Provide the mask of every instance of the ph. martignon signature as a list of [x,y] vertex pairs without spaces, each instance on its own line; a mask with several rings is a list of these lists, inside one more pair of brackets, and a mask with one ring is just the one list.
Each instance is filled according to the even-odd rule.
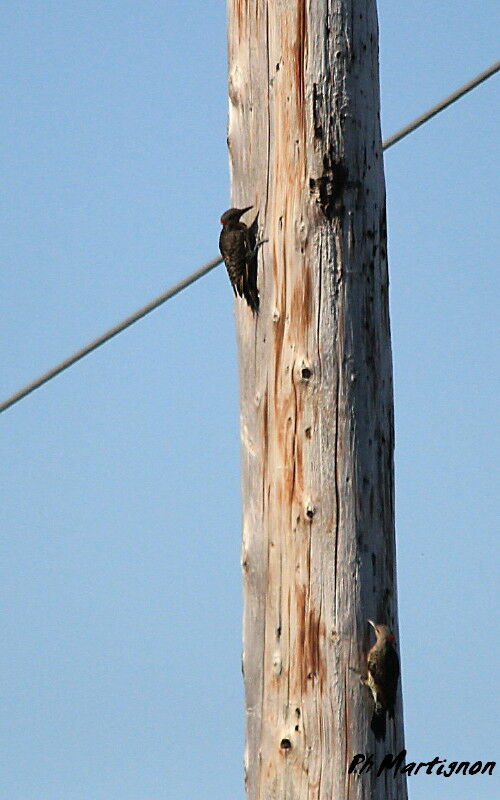
[[468,761],[450,761],[437,757],[425,762],[412,762],[405,763],[407,752],[404,748],[396,756],[388,752],[380,762],[375,761],[374,754],[366,754],[358,753],[353,757],[348,770],[349,774],[353,773],[360,774],[375,771],[377,778],[385,772],[393,770],[395,778],[399,773],[411,776],[418,774],[439,775],[446,777],[459,774],[466,775],[487,774],[492,775],[497,762],[491,761],[477,761],[472,763]]

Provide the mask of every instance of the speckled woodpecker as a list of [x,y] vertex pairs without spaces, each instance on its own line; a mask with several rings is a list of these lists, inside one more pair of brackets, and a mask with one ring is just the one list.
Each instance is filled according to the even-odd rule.
[[377,740],[384,740],[386,731],[386,713],[391,720],[394,716],[394,710],[398,680],[400,671],[399,660],[395,646],[395,638],[388,626],[368,620],[375,630],[376,641],[369,651],[367,657],[367,666],[368,676],[366,682],[372,693],[375,705],[371,723],[371,727]]
[[230,279],[234,294],[244,298],[254,314],[259,310],[259,295],[257,287],[257,247],[256,237],[257,219],[249,227],[240,221],[240,217],[253,206],[241,209],[232,208],[223,213],[221,219],[222,229],[219,240],[219,247]]

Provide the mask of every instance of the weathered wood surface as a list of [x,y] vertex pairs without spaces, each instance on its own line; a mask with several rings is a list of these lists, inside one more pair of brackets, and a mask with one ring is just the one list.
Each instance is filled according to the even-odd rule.
[[255,205],[266,243],[259,253],[260,312],[256,319],[242,301],[236,301],[240,367],[243,506],[244,655],[247,725],[245,772],[249,800],[406,800],[404,778],[347,775],[348,766],[355,753],[397,753],[403,746],[402,705],[399,695],[395,723],[389,723],[386,743],[376,744],[369,725],[372,708],[369,693],[353,669],[362,670],[371,640],[367,617],[388,623],[397,634],[394,521],[392,369],[388,304],[385,195],[379,114],[378,37],[375,2],[366,0],[229,0],[229,142],[233,206]]

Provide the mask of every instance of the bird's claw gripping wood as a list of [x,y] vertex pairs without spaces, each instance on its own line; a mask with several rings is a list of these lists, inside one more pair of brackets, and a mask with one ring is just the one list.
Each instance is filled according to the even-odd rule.
[[262,239],[264,240],[260,240],[256,243],[252,252],[252,258],[256,256],[259,248],[264,244],[269,242],[269,240],[267,239]]

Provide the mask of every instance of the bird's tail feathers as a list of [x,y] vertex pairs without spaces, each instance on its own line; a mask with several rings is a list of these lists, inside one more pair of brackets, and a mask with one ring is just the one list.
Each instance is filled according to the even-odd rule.
[[257,313],[259,309],[259,295],[258,291],[256,287],[251,286],[247,283],[244,288],[244,294],[245,298],[253,313]]
[[379,702],[375,706],[371,722],[371,728],[377,740],[381,741],[385,739],[386,729],[386,711]]

